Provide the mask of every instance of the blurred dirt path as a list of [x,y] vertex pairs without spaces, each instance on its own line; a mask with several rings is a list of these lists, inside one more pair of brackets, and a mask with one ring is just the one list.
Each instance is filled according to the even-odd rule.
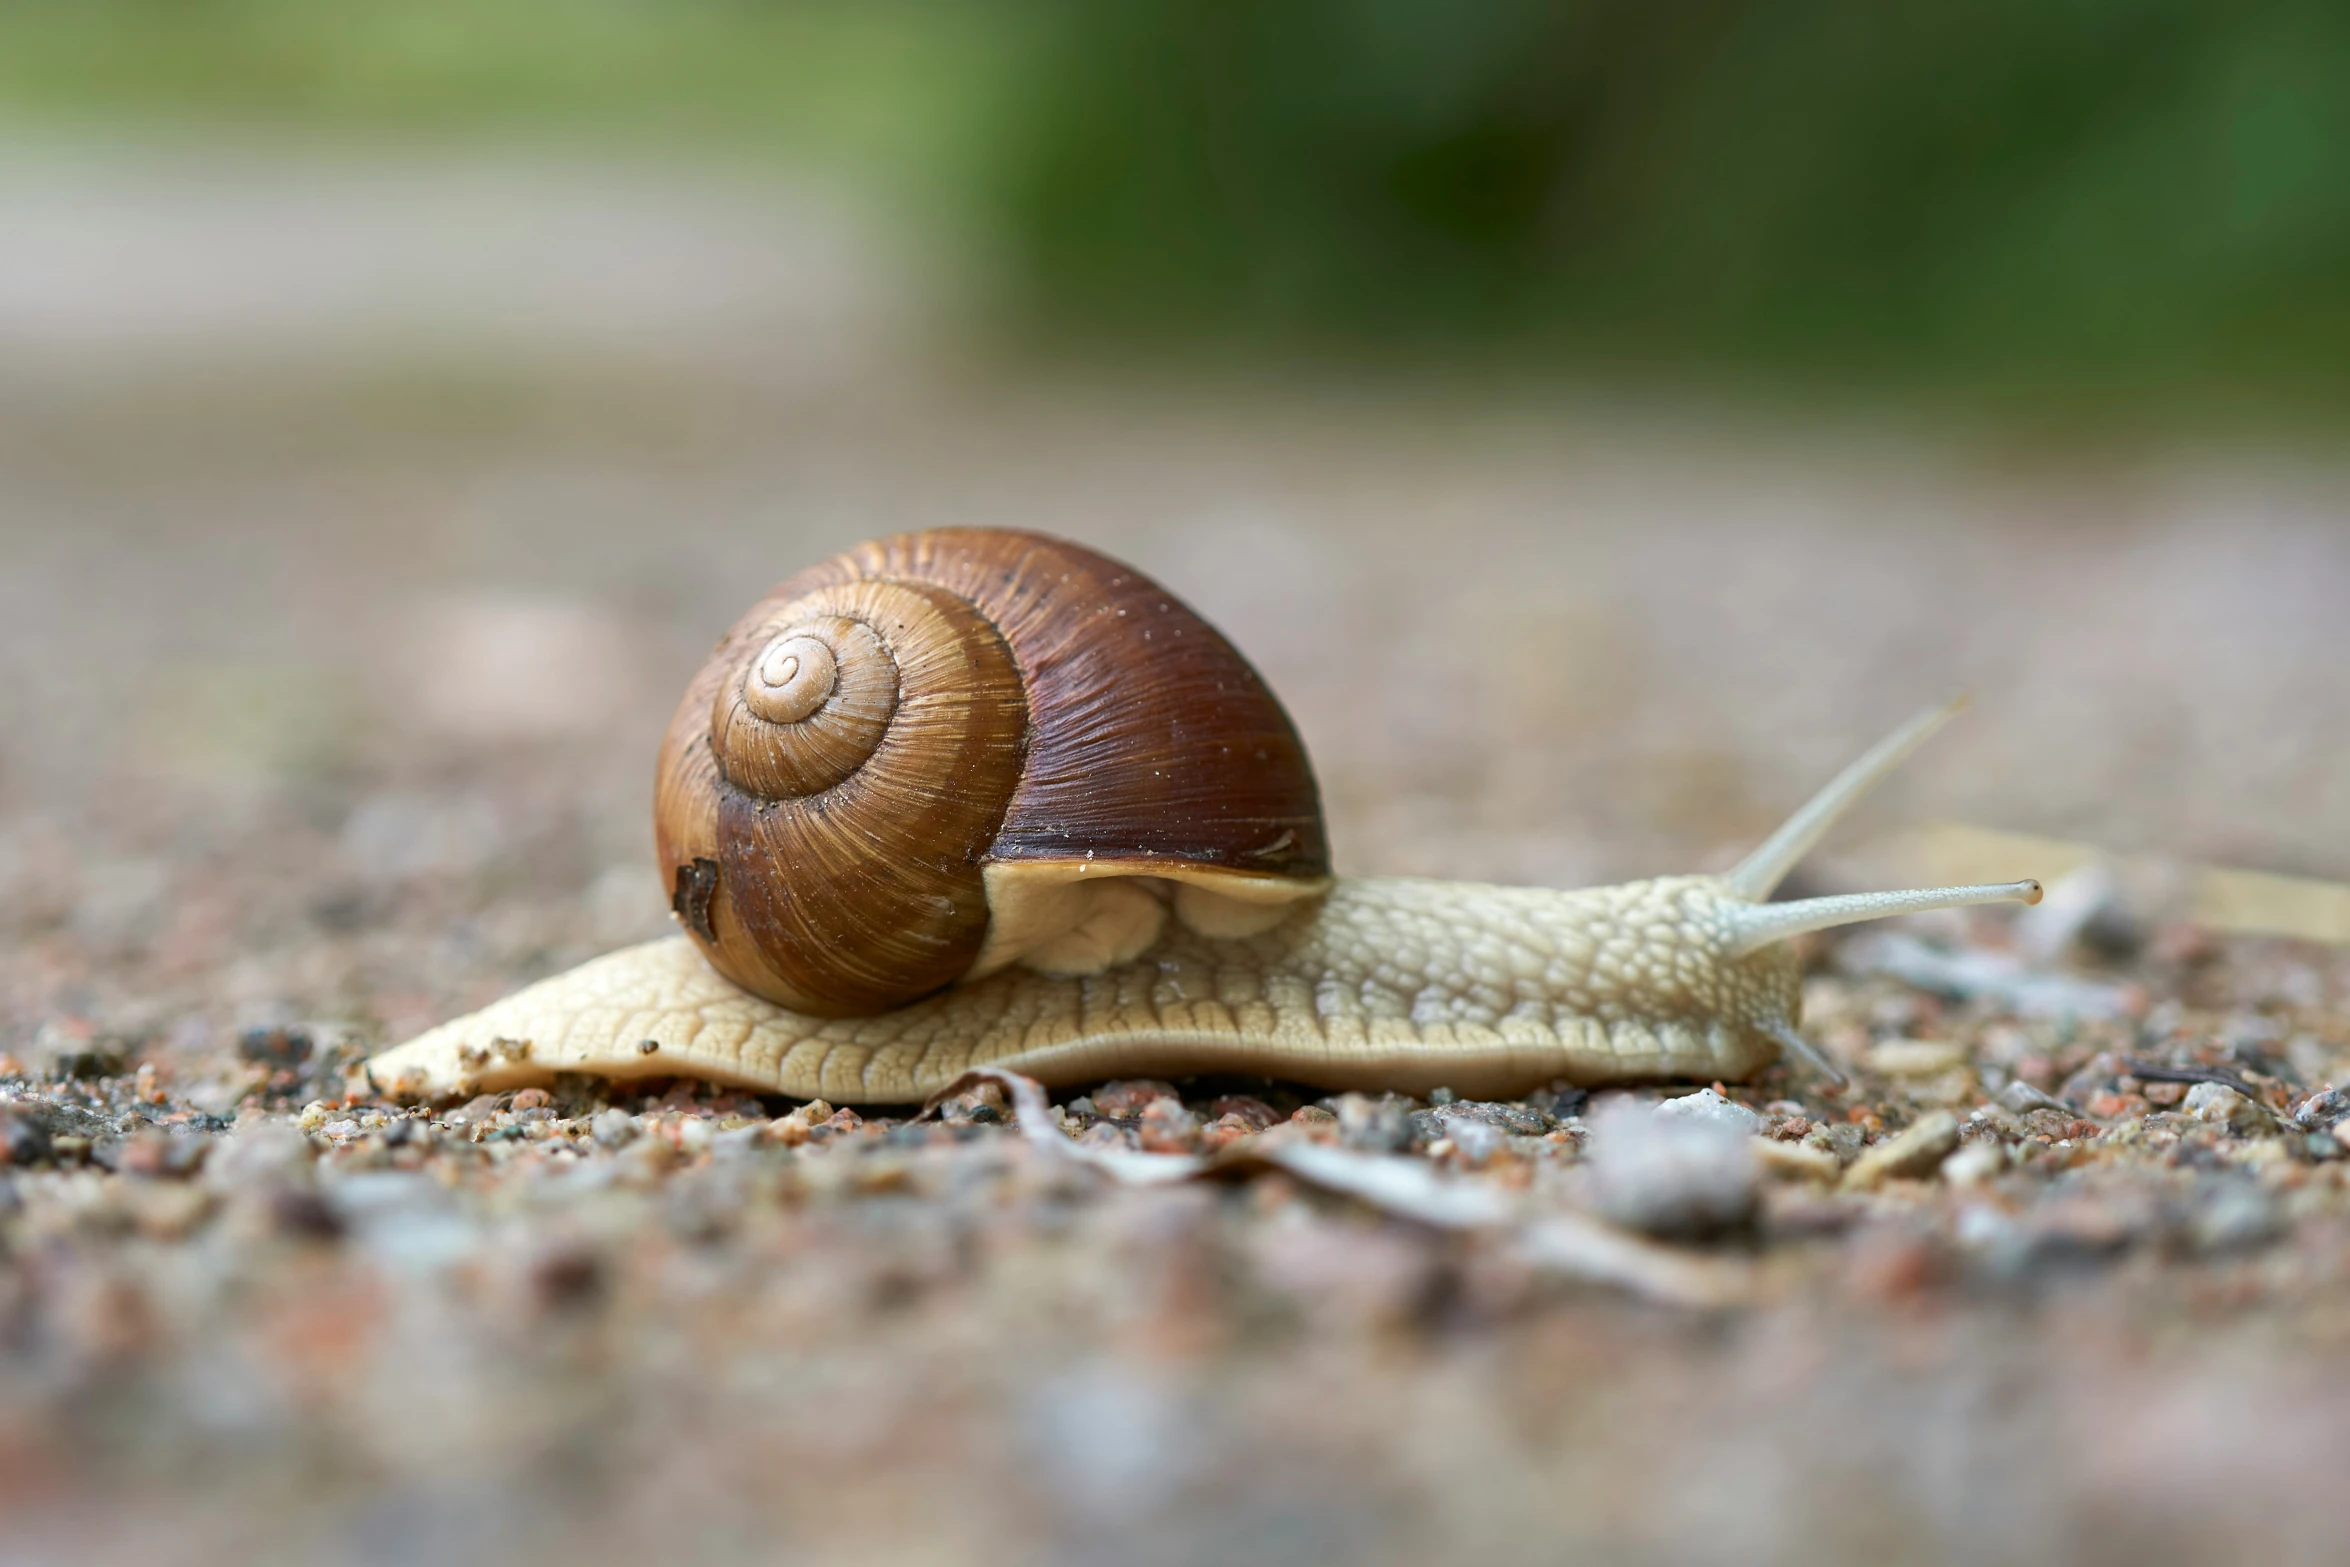
[[[394,727],[401,629],[447,616],[453,600],[606,639],[614,691],[565,737],[574,767],[634,783],[659,710],[696,648],[765,582],[862,534],[952,521],[1061,530],[1136,559],[1225,623],[1290,698],[1321,762],[1350,864],[1531,878],[1605,874],[1722,855],[1889,720],[1958,685],[1982,707],[1906,784],[1909,809],[2282,869],[2350,873],[2350,484],[2314,464],[2153,453],[2105,463],[1860,438],[1758,418],[1710,424],[1606,398],[1296,382],[1209,385],[1045,372],[956,354],[934,328],[937,294],[839,194],[572,157],[288,156],[229,146],[169,153],[135,146],[17,148],[0,161],[0,663],[17,706],[0,760],[35,802],[125,766],[175,768],[178,742],[92,722],[193,682],[257,680]],[[491,724],[432,741],[456,759],[495,740]],[[369,736],[310,734],[295,746],[311,762]]]

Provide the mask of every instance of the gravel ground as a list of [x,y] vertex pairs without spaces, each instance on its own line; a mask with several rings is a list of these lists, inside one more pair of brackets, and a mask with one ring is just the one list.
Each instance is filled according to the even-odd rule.
[[[434,265],[418,298],[289,307],[233,264],[298,254],[306,163],[153,193],[152,154],[19,153],[0,179],[0,226],[34,212],[55,265],[1,273],[0,579],[0,1561],[898,1560],[2339,1561],[2350,1536],[2335,1490],[2350,1454],[2350,1102],[2350,955],[2199,930],[2159,907],[2076,898],[2065,922],[1943,916],[1809,947],[1808,1031],[1853,1073],[1845,1090],[1781,1068],[1750,1084],[1490,1105],[1340,1097],[1259,1081],[1099,1084],[1021,1124],[1004,1084],[976,1084],[929,1116],[590,1082],[413,1111],[344,1095],[362,1053],[663,924],[646,811],[658,725],[708,639],[773,578],[871,532],[952,521],[1042,525],[1136,559],[1226,627],[1288,698],[1320,764],[1343,869],[1562,882],[1726,865],[1860,744],[1959,682],[1981,705],[1809,873],[1820,889],[1860,880],[1872,831],[1935,814],[2153,853],[2339,878],[2349,867],[2349,485],[2300,459],[2052,455],[1662,417],[1582,399],[1263,384],[1218,389],[990,368],[918,346],[833,229],[762,273],[764,206],[573,169],[553,236],[665,228],[635,287],[721,301],[700,311],[534,308],[527,343],[487,334],[538,274],[523,223],[486,272]],[[431,219],[553,199],[540,172],[420,164],[338,179],[334,213],[370,210],[433,256]],[[169,257],[175,220],[201,234],[230,303],[193,284],[126,317],[39,306],[83,251]]]

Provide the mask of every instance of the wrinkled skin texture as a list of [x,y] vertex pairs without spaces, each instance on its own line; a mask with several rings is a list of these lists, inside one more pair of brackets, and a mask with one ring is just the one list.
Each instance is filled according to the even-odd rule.
[[1784,946],[1730,958],[1730,913],[1742,906],[1716,877],[1684,876],[1572,891],[1396,879],[1341,881],[1327,897],[1261,937],[1215,941],[1177,927],[1139,959],[1087,978],[1053,978],[1015,969],[870,1018],[824,1019],[797,1014],[744,993],[714,972],[682,936],[623,950],[541,983],[376,1057],[367,1070],[382,1093],[437,1097],[522,1087],[571,1071],[615,1078],[688,1075],[786,1095],[870,1104],[921,1100],[975,1065],[1003,1066],[1056,1085],[1123,1076],[1239,1071],[1334,1087],[1507,1096],[1562,1078],[1584,1086],[1643,1079],[1741,1080],[1775,1060],[1779,1048],[1763,1026],[1797,1022],[1799,977]]

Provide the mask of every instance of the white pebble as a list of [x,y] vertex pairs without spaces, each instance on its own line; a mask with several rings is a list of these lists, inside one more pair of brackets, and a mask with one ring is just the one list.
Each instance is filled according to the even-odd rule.
[[1870,1046],[1864,1057],[1867,1067],[1880,1074],[1897,1077],[1936,1077],[1965,1064],[1966,1056],[1960,1048],[1950,1043],[1909,1039],[1893,1039]]
[[2208,1081],[2195,1084],[2183,1099],[2182,1108],[2186,1113],[2237,1132],[2262,1131],[2268,1124],[2268,1118],[2258,1106],[2234,1089],[2224,1084]]
[[1997,1176],[2006,1167],[2007,1157],[2004,1145],[1989,1139],[1983,1139],[1964,1145],[1941,1164],[1941,1175],[1949,1185],[1962,1189],[1982,1186]]
[[1667,1100],[1657,1105],[1651,1114],[1658,1120],[1678,1120],[1718,1126],[1741,1135],[1755,1135],[1763,1129],[1765,1119],[1749,1107],[1729,1100],[1709,1088],[1695,1093]]
[[1692,1112],[1644,1113],[1632,1105],[1617,1104],[1596,1116],[1591,1139],[1591,1167],[1595,1196],[1606,1217],[1629,1228],[1656,1235],[1699,1235],[1732,1228],[1750,1219],[1756,1200],[1757,1170],[1752,1138],[1723,1119]]

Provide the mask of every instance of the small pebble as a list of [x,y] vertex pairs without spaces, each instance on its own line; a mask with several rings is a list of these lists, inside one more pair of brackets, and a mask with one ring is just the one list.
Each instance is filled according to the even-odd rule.
[[1209,1123],[1200,1130],[1200,1146],[1204,1151],[1215,1152],[1254,1135],[1262,1129],[1243,1116],[1236,1114],[1226,1114]]
[[1124,1080],[1107,1084],[1093,1091],[1091,1098],[1098,1114],[1124,1120],[1137,1117],[1153,1102],[1163,1099],[1181,1099],[1172,1084],[1157,1080]]
[[1933,1175],[1959,1144],[1959,1124],[1949,1111],[1937,1110],[1928,1113],[1896,1137],[1866,1150],[1845,1173],[1843,1184],[1847,1189],[1862,1190],[1873,1188],[1889,1178],[1922,1178]]
[[1487,1136],[1542,1136],[1554,1128],[1557,1121],[1550,1115],[1527,1104],[1503,1102],[1455,1102],[1412,1113],[1410,1118],[1416,1135],[1423,1143],[1448,1138],[1458,1142],[1463,1128],[1475,1127],[1472,1136],[1481,1140]]
[[1491,1123],[1465,1118],[1453,1123],[1445,1140],[1450,1142],[1457,1154],[1472,1165],[1483,1165],[1502,1145],[1507,1134]]
[[1830,1150],[1800,1143],[1761,1137],[1754,1140],[1753,1154],[1763,1172],[1778,1178],[1833,1183],[1843,1166]]
[[1211,1120],[1237,1118],[1254,1130],[1267,1129],[1280,1123],[1283,1118],[1279,1112],[1259,1098],[1245,1095],[1225,1095],[1210,1102],[1206,1113]]
[[1652,1115],[1659,1120],[1684,1120],[1714,1125],[1742,1135],[1759,1134],[1764,1128],[1764,1119],[1759,1113],[1708,1088],[1696,1093],[1668,1099],[1655,1106]]
[[386,1144],[391,1147],[413,1147],[421,1150],[431,1148],[438,1139],[438,1130],[430,1120],[416,1117],[404,1117],[389,1121],[384,1132]]
[[1894,1039],[1871,1046],[1862,1059],[1870,1070],[1891,1077],[1931,1077],[1941,1075],[1967,1064],[1965,1052],[1954,1044],[1908,1039]]
[[2073,1113],[2070,1106],[2039,1088],[2019,1078],[2008,1083],[1997,1094],[1997,1103],[2003,1108],[2019,1116],[2036,1110],[2053,1110],[2069,1115]]
[[313,1050],[313,1042],[307,1034],[299,1030],[277,1027],[255,1027],[245,1031],[239,1038],[238,1053],[243,1060],[275,1069],[297,1070],[309,1061]]
[[49,1160],[53,1155],[52,1141],[46,1129],[32,1117],[19,1114],[0,1114],[0,1165],[23,1167],[36,1166]]
[[1981,1187],[1999,1175],[2007,1165],[2007,1154],[2003,1145],[1988,1137],[1963,1145],[1941,1164],[1940,1171],[1942,1178],[1953,1187],[1964,1189]]
[[2182,1112],[2204,1121],[2219,1125],[2238,1135],[2257,1133],[2267,1130],[2271,1123],[2268,1113],[2236,1090],[2224,1084],[2212,1082],[2194,1084],[2182,1102]]
[[1861,1127],[1850,1122],[1840,1121],[1816,1127],[1803,1138],[1804,1145],[1822,1149],[1832,1154],[1842,1164],[1849,1164],[1860,1155],[1865,1144],[1865,1133]]
[[462,1106],[449,1112],[442,1119],[451,1127],[461,1127],[491,1121],[503,1106],[501,1095],[483,1094],[475,1097]]
[[976,1122],[989,1125],[1004,1120],[1011,1105],[1002,1085],[992,1080],[982,1080],[940,1101],[936,1107],[940,1120],[950,1123]]
[[29,1062],[36,1075],[57,1081],[94,1080],[121,1074],[127,1069],[127,1054],[121,1041],[90,1035],[78,1024],[70,1027],[54,1024],[44,1025],[28,1050]]
[[1659,1116],[1635,1104],[1618,1102],[1595,1117],[1589,1165],[1600,1210],[1614,1222],[1648,1234],[1670,1237],[1699,1237],[1742,1227],[1753,1217],[1757,1199],[1755,1139],[1713,1119],[1693,1115]]
[[1559,1121],[1579,1114],[1590,1097],[1586,1090],[1561,1080],[1527,1094],[1525,1101],[1527,1105]]
[[2350,1116],[2350,1088],[2333,1087],[2309,1096],[2294,1112],[2294,1119],[2304,1128],[2313,1131],[2324,1131]]
[[1198,1117],[1185,1108],[1179,1099],[1169,1096],[1153,1101],[1142,1110],[1137,1129],[1140,1146],[1144,1151],[1158,1153],[1187,1153],[1196,1151],[1200,1142],[1200,1122]]
[[1393,1095],[1375,1097],[1351,1092],[1339,1097],[1336,1107],[1342,1145],[1358,1151],[1387,1153],[1403,1151],[1412,1144],[1415,1132],[1407,1102]]

